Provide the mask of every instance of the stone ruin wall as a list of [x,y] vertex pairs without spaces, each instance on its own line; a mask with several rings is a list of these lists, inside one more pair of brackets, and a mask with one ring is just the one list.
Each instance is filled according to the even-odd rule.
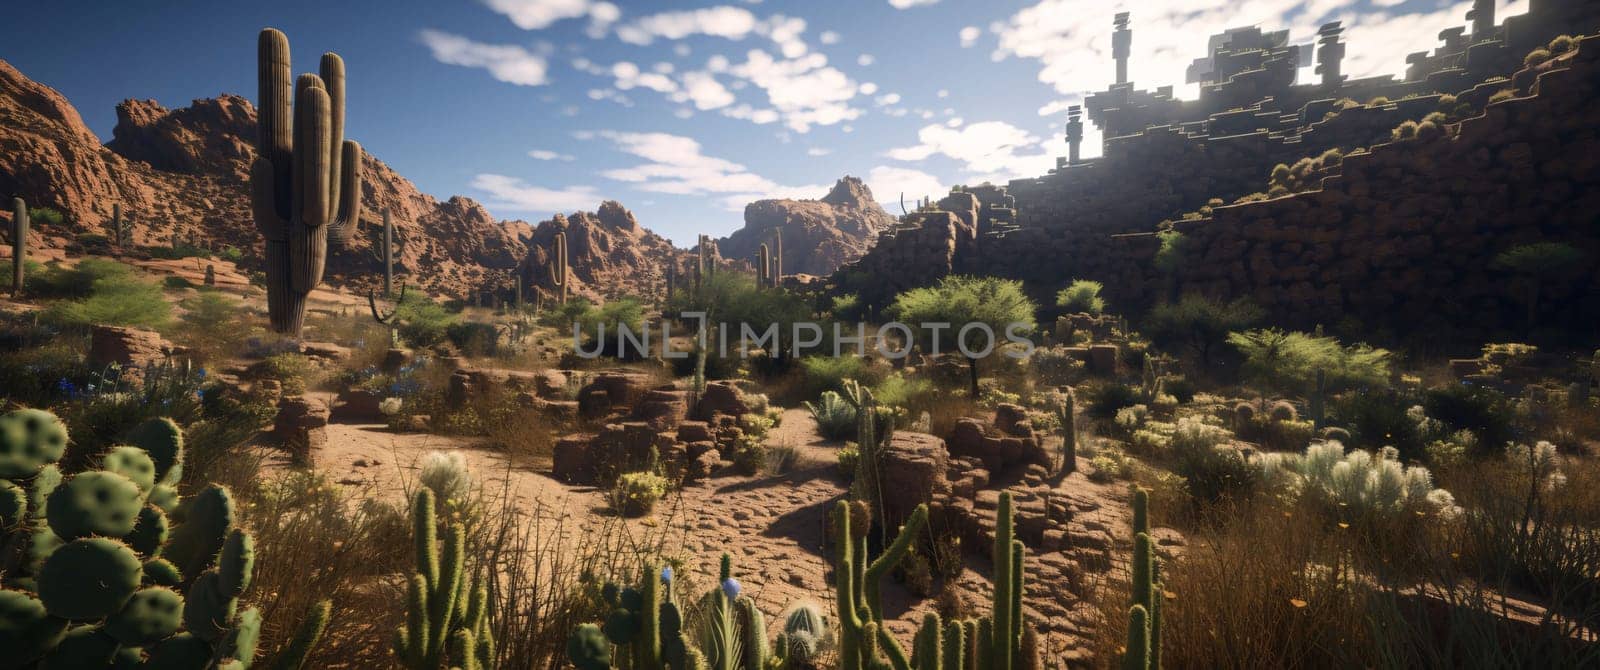
[[1324,179],[1321,189],[1260,202],[1216,208],[1211,218],[1177,223],[1184,236],[1184,263],[1173,285],[1154,269],[1152,259],[1160,243],[1153,232],[1105,237],[1103,253],[1076,257],[1081,275],[1105,281],[1107,298],[1116,305],[1148,305],[1172,294],[1194,291],[1218,297],[1246,296],[1267,309],[1274,321],[1293,327],[1332,326],[1349,317],[1366,324],[1435,332],[1482,333],[1496,325],[1521,326],[1522,306],[1507,274],[1491,268],[1494,256],[1518,244],[1562,240],[1585,252],[1586,268],[1572,281],[1543,287],[1544,317],[1577,329],[1600,321],[1600,171],[1600,38],[1588,38],[1576,56],[1539,75],[1528,96],[1488,105],[1484,115],[1463,120],[1455,137],[1381,144],[1368,153],[1348,156],[1337,173]]
[[[978,235],[952,224],[914,232],[919,222],[940,217],[917,211],[850,270],[873,280],[845,283],[870,306],[885,306],[899,290],[929,284],[950,273],[988,274],[1025,280],[1041,304],[1052,304],[1054,291],[1073,277],[1104,281],[1109,299],[1134,313],[1176,291],[1193,289],[1219,295],[1251,295],[1285,323],[1337,323],[1347,315],[1380,322],[1391,318],[1367,285],[1406,295],[1392,304],[1426,309],[1448,323],[1482,326],[1485,309],[1508,321],[1504,279],[1483,272],[1492,256],[1510,246],[1547,236],[1570,241],[1583,234],[1573,229],[1541,231],[1545,211],[1560,205],[1574,216],[1598,210],[1575,196],[1585,191],[1575,182],[1566,204],[1521,197],[1525,189],[1494,165],[1467,175],[1460,162],[1419,163],[1393,193],[1383,187],[1339,202],[1340,211],[1292,212],[1293,208],[1316,210],[1309,195],[1217,209],[1211,220],[1178,224],[1206,251],[1177,289],[1150,265],[1159,243],[1152,232],[1160,222],[1201,208],[1210,198],[1233,199],[1266,190],[1271,169],[1336,147],[1345,152],[1388,142],[1391,130],[1405,120],[1417,120],[1438,108],[1438,93],[1397,99],[1384,106],[1349,109],[1293,133],[1263,130],[1219,137],[1211,134],[1239,121],[1239,111],[1216,114],[1205,122],[1149,128],[1142,133],[1106,140],[1106,156],[1062,167],[1040,178],[1012,181],[1004,192],[1014,198],[1013,225],[978,226]],[[1424,280],[1448,276],[1443,268],[1424,273],[1413,269],[1357,278],[1355,268],[1371,269],[1370,257],[1405,258],[1416,268],[1440,265],[1426,256],[1431,244],[1409,241],[1398,251],[1380,238],[1406,239],[1443,230],[1462,237],[1451,251],[1452,276],[1473,266],[1470,304],[1431,288]],[[1530,15],[1509,18],[1503,32],[1508,46],[1475,55],[1481,68],[1486,61],[1512,69],[1504,55],[1569,27],[1563,21],[1580,20],[1600,25],[1600,7],[1574,8],[1537,1]],[[1399,222],[1393,213],[1401,207],[1374,197],[1425,200],[1424,185],[1470,178],[1506,192],[1487,210],[1478,197],[1428,205],[1450,228]],[[1482,121],[1468,121],[1465,142],[1490,145],[1521,133],[1540,133],[1543,119],[1517,117],[1527,128],[1487,130]],[[1483,84],[1458,92],[1460,100],[1482,106],[1489,96],[1511,84],[1527,89],[1534,73],[1521,72],[1510,82]],[[1349,181],[1377,183],[1369,161],[1403,161],[1410,148],[1379,150],[1382,158],[1356,160]],[[1543,114],[1577,130],[1596,120],[1588,109],[1547,109]],[[1433,62],[1422,83],[1403,84],[1413,94],[1457,77]],[[1556,143],[1530,158],[1541,166],[1572,145]],[[970,226],[965,201],[938,203]],[[1300,112],[1307,118],[1322,117],[1327,105],[1313,104]],[[1511,108],[1562,104],[1545,98],[1538,102],[1519,100]],[[1288,207],[1291,218],[1253,214]],[[1485,222],[1480,212],[1500,211],[1502,221]],[[1360,295],[1347,300],[1344,284],[1352,282]],[[1316,234],[1321,242],[1293,241],[1294,236]],[[1566,95],[1593,100],[1593,92],[1576,90]],[[1585,69],[1597,47],[1588,39]],[[1505,220],[1524,224],[1519,230],[1507,230]],[[1343,275],[1321,276],[1331,266]],[[1414,57],[1414,69],[1431,64]],[[1385,167],[1384,179],[1400,174]]]

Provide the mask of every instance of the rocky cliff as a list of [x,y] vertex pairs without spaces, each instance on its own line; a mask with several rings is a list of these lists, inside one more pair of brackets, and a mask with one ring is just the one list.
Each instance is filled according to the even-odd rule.
[[633,213],[617,202],[607,200],[594,212],[577,211],[569,215],[559,214],[538,224],[520,241],[527,247],[527,255],[520,267],[525,284],[548,295],[553,294],[550,271],[555,235],[563,231],[567,238],[569,277],[568,293],[596,300],[627,296],[644,297],[658,296],[664,292],[665,268],[668,263],[676,263],[681,270],[687,267],[692,252],[675,248],[667,239],[639,225]]
[[[131,223],[134,246],[168,245],[173,239],[203,247],[234,246],[246,251],[248,268],[261,247],[248,207],[248,166],[254,157],[255,109],[249,100],[231,94],[197,101],[187,108],[169,110],[152,101],[126,101],[119,105],[113,140],[105,145],[85,126],[77,111],[60,93],[31,79],[0,59],[0,194],[24,196],[32,207],[50,207],[65,215],[61,227],[39,227],[43,245],[62,249],[90,234],[104,234],[114,205],[121,204]],[[348,249],[336,252],[328,259],[330,283],[368,284],[376,267],[370,256],[371,236],[389,209],[401,247],[397,261],[408,281],[434,292],[458,295],[505,280],[528,253],[517,233],[528,231],[525,222],[497,220],[477,202],[459,195],[442,202],[424,192],[369,153],[364,156],[363,230]]]
[[771,247],[774,236],[780,234],[783,239],[783,273],[791,274],[829,275],[839,267],[860,257],[872,246],[878,233],[892,226],[896,220],[877,204],[867,186],[858,178],[845,176],[820,200],[773,199],[756,201],[745,206],[744,227],[719,241],[718,247],[727,258],[749,260],[756,255],[761,244],[766,243]]

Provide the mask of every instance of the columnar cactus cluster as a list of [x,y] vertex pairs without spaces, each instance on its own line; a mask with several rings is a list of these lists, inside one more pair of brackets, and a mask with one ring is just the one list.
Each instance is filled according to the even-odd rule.
[[260,33],[258,47],[258,154],[251,171],[252,207],[256,224],[265,240],[265,264],[270,322],[275,331],[298,336],[303,326],[307,296],[322,280],[329,244],[341,245],[353,235],[360,216],[361,148],[355,141],[344,140],[345,70],[341,57],[329,52],[322,56],[319,74],[303,74],[292,84],[289,42],[282,32],[269,28]]
[[[250,668],[263,620],[255,607],[239,611],[239,598],[250,586],[255,558],[252,537],[236,526],[231,497],[227,489],[212,485],[180,508],[176,486],[182,473],[183,443],[181,430],[169,419],[151,419],[129,433],[130,446],[116,446],[102,457],[102,468],[64,476],[57,465],[69,441],[66,427],[49,412],[28,409],[0,416],[0,545],[5,588],[0,590],[0,649],[6,650],[5,667],[107,667],[114,663],[166,668]],[[320,625],[280,661],[280,667],[298,668],[320,633]],[[170,516],[182,516],[183,523],[170,527]]]
[[1133,518],[1134,546],[1132,560],[1131,601],[1126,649],[1123,667],[1130,670],[1159,669],[1161,650],[1161,614],[1163,591],[1148,520],[1148,493],[1142,489],[1136,489],[1133,498]]
[[395,652],[402,665],[412,670],[438,670],[446,661],[452,669],[473,670],[494,666],[494,640],[488,625],[488,593],[485,585],[465,574],[465,539],[460,528],[449,524],[445,526],[442,552],[438,536],[439,527],[432,490],[424,486],[414,495],[412,511],[414,549],[418,571],[410,578],[407,597],[407,623],[397,630],[393,643]]
[[780,286],[783,274],[782,267],[782,240],[781,231],[775,231],[773,246],[770,250],[768,245],[764,243],[760,245],[757,256],[757,264],[758,284],[765,287],[776,288]]
[[12,289],[14,295],[20,295],[24,286],[27,249],[27,236],[29,232],[29,215],[25,200],[16,196],[13,200],[12,232],[13,260],[13,276]]
[[569,293],[569,275],[567,239],[564,232],[556,232],[552,248],[552,259],[550,263],[550,283],[556,290],[560,304],[565,304]]

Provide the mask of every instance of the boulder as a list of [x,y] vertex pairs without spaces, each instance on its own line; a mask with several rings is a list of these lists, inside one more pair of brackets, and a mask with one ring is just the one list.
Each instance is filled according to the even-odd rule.
[[302,342],[300,346],[300,353],[309,357],[321,359],[334,362],[343,361],[349,358],[351,349],[333,343],[323,342]]
[[1099,374],[1115,374],[1119,358],[1119,350],[1116,344],[1096,344],[1088,347],[1088,362],[1090,371]]
[[950,487],[945,475],[948,467],[948,454],[944,440],[930,434],[896,430],[884,446],[881,472],[884,519],[890,527],[899,527],[918,505],[932,502],[936,495],[948,494]]
[[715,421],[718,415],[734,417],[736,419],[750,411],[744,400],[743,393],[730,381],[715,381],[707,383],[694,412],[694,418],[710,421]]
[[298,462],[309,464],[314,462],[315,453],[325,446],[327,440],[325,428],[329,421],[331,413],[326,403],[320,399],[304,395],[282,397],[278,404],[278,411],[274,421],[273,433],[288,449]]
[[569,483],[590,483],[595,475],[591,452],[596,437],[590,435],[574,434],[559,438],[554,446],[552,476],[557,479]]
[[385,396],[377,391],[362,389],[351,389],[343,392],[339,395],[331,412],[331,417],[337,419],[345,421],[370,422],[382,422],[387,418],[380,409],[380,404]]
[[128,368],[139,368],[162,362],[175,350],[174,345],[166,340],[157,332],[138,328],[98,325],[91,327],[91,344],[88,358],[91,365],[99,367],[115,364]]
[[675,428],[686,418],[688,413],[687,392],[668,386],[646,392],[633,412],[633,418],[647,422],[657,430],[665,430]]

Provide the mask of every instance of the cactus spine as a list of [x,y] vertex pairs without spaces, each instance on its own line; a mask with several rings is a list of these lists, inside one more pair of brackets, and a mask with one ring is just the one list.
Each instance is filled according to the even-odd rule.
[[30,224],[28,209],[24,200],[19,197],[13,197],[12,233],[13,259],[13,275],[12,288],[14,296],[21,294],[24,285],[27,248],[27,240]]
[[418,568],[410,580],[407,598],[407,623],[397,630],[393,644],[402,665],[413,670],[435,670],[448,658],[453,667],[474,668],[493,663],[493,637],[488,628],[486,589],[464,573],[464,539],[459,527],[447,524],[441,553],[433,492],[424,486],[414,495],[412,512],[414,549]]
[[284,33],[268,27],[260,33],[258,47],[258,154],[251,171],[252,207],[256,224],[264,238],[270,324],[276,332],[298,335],[303,327],[307,295],[321,282],[329,243],[341,246],[353,234],[360,215],[361,149],[356,142],[343,139],[345,98],[344,62],[333,52],[322,55],[320,74],[303,74],[291,85],[289,43]]
[[565,305],[569,291],[568,254],[566,235],[564,231],[559,231],[555,235],[552,247],[552,259],[550,265],[550,283],[556,290],[560,304]]

